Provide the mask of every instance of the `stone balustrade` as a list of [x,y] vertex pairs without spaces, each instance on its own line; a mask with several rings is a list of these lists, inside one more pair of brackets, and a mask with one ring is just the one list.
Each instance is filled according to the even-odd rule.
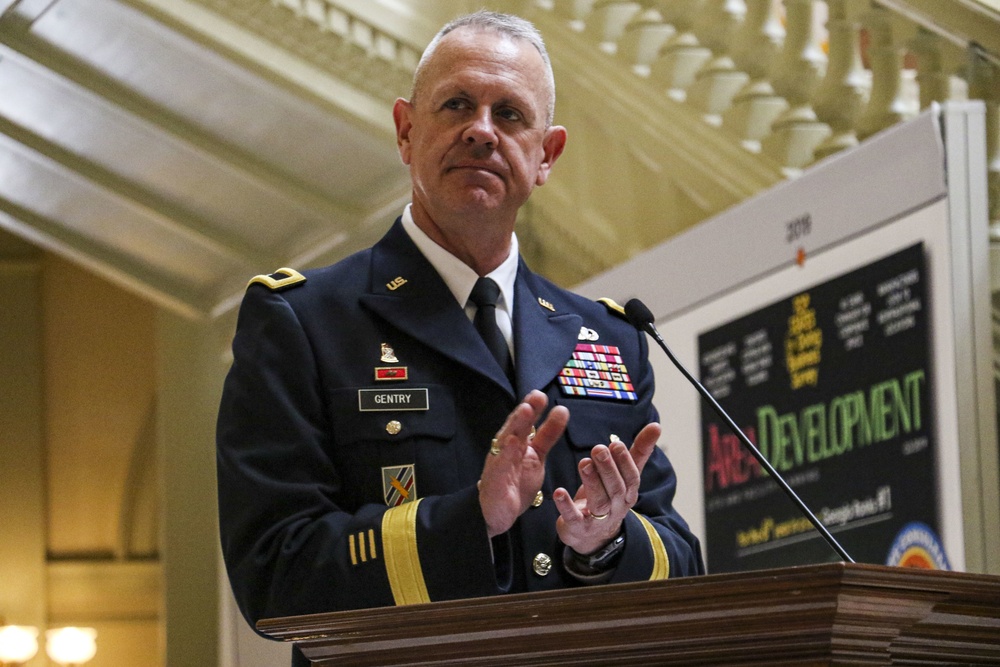
[[422,47],[413,44],[340,6],[333,0],[196,0],[202,4],[261,34],[307,61],[333,74],[384,103],[391,103],[397,96],[408,94]]
[[[591,39],[608,57],[622,59],[635,74],[672,99],[690,105],[703,119],[739,140],[744,149],[775,159],[790,177],[817,160],[854,145],[873,134],[912,117],[936,101],[981,99],[986,106],[991,232],[992,239],[1000,243],[1000,54],[968,40],[958,31],[923,14],[902,0],[545,0],[536,4],[568,22],[568,27]],[[980,15],[1000,32],[999,15],[983,5]],[[957,1],[939,0],[945,11]]]
[[[879,0],[534,0],[533,6],[558,18],[579,39],[591,41],[602,56],[627,65],[626,70],[656,91],[693,109],[704,121],[737,141],[745,149],[779,165],[790,178],[817,160],[854,145],[873,134],[912,117],[936,101],[981,99],[986,107],[991,237],[1000,244],[1000,38],[983,46],[967,38],[969,16],[986,24],[982,29],[1000,35],[1000,13],[975,0]],[[259,15],[266,8],[317,28],[317,38],[304,43],[299,30],[287,46],[385,101],[406,93],[420,50],[343,9],[335,0],[200,0],[208,4],[252,6],[260,18],[283,34],[278,14]],[[947,24],[953,12],[964,15],[966,23],[957,28]],[[914,7],[931,7],[935,15],[923,14]]]

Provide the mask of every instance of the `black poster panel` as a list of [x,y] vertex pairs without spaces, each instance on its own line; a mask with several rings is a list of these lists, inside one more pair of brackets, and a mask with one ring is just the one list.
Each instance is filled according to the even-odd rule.
[[[918,244],[801,292],[698,336],[700,379],[778,471],[858,562],[885,563],[897,534],[916,521],[940,535],[937,494],[925,257],[923,245]],[[821,562],[839,558],[704,401],[701,410],[707,557],[710,572],[736,571]]]

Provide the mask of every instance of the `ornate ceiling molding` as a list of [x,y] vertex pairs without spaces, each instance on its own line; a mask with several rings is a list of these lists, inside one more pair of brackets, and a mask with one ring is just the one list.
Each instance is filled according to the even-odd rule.
[[219,14],[245,30],[286,50],[306,62],[385,103],[391,104],[395,98],[408,92],[413,72],[423,47],[413,45],[357,15],[324,0],[280,0],[274,3],[263,0],[193,0],[199,4]]

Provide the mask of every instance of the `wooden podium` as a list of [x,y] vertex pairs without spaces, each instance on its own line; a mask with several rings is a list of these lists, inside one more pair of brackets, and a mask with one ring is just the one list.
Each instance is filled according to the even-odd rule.
[[271,638],[294,642],[315,665],[333,666],[446,665],[547,665],[1000,665],[1000,577],[982,575],[837,563],[781,569],[515,595],[264,620],[257,627]]

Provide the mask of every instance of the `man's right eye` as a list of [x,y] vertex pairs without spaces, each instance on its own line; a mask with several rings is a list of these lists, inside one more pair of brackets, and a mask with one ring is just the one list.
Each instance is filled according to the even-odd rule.
[[465,108],[467,105],[464,99],[458,98],[451,98],[444,103],[443,108],[447,109],[456,110]]

